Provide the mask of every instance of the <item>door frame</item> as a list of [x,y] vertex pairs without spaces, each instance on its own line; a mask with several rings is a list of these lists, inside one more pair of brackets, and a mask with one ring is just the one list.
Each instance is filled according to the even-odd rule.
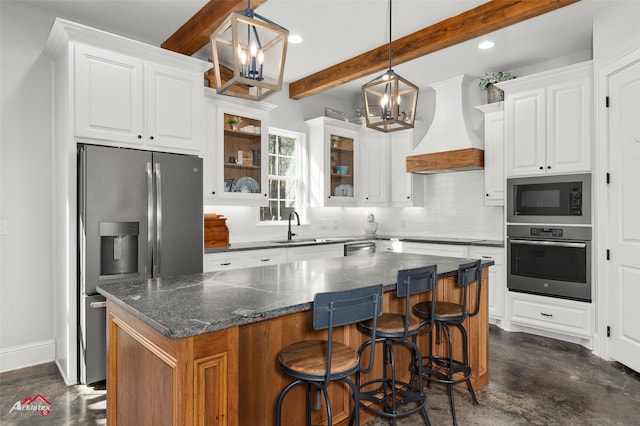
[[597,106],[595,110],[596,116],[596,152],[594,170],[594,182],[595,194],[594,205],[598,207],[594,209],[595,216],[594,223],[596,236],[593,249],[595,268],[593,272],[598,284],[595,292],[596,314],[596,333],[594,337],[594,353],[607,360],[611,360],[611,348],[610,341],[607,337],[607,326],[611,324],[614,312],[611,308],[612,301],[606,285],[610,271],[610,265],[606,259],[606,250],[610,245],[608,226],[610,220],[608,211],[609,199],[609,193],[606,181],[606,174],[609,170],[610,159],[609,154],[609,117],[605,101],[609,93],[608,80],[615,73],[635,63],[640,61],[640,48],[636,48],[605,65],[596,69],[597,77],[594,81],[596,85],[595,90],[597,95],[595,101]]

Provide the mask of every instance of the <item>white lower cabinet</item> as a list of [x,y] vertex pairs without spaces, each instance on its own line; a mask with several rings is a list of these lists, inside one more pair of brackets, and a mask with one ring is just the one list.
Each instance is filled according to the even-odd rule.
[[235,269],[245,267],[245,252],[226,252],[222,253],[205,254],[204,268],[204,272],[210,272]]
[[210,272],[243,268],[280,264],[290,262],[338,257],[342,257],[344,252],[344,244],[324,244],[322,245],[316,245],[296,247],[262,249],[260,250],[243,250],[215,253],[204,254],[204,272]]
[[[591,339],[593,331],[593,306],[589,303],[514,292],[508,292],[508,315],[512,330],[516,331],[520,329],[533,332],[548,332],[581,339]],[[566,338],[562,340],[572,340]]]
[[463,245],[454,245],[446,244],[428,243],[402,242],[402,252],[407,253],[443,256],[464,258],[468,257],[469,246]]
[[246,267],[262,266],[272,264],[278,264],[286,262],[286,255],[285,250],[281,249],[266,249],[264,250],[253,250],[245,252]]
[[506,284],[505,248],[500,247],[470,246],[469,251],[469,258],[487,260],[493,260],[495,264],[489,267],[489,280],[488,303],[489,317],[491,322],[500,325],[504,317]]
[[277,249],[251,250],[247,250],[206,254],[205,253],[204,272],[210,272],[268,265],[269,264],[275,264],[284,263],[286,258],[285,249]]
[[323,259],[337,257],[344,257],[344,244],[330,244],[328,245],[319,245],[296,247],[287,247],[287,262],[295,262],[308,260]]

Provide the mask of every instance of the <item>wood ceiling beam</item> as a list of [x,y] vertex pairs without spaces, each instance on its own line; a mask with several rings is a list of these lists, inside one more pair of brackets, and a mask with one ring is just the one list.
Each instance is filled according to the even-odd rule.
[[[574,3],[580,0],[494,0],[396,40],[392,42],[392,57],[394,66],[469,40]],[[289,98],[294,99],[301,99],[343,84],[387,69],[389,63],[388,50],[389,46],[386,44],[291,83],[289,87]]]
[[[197,52],[209,43],[211,34],[215,31],[232,12],[246,9],[247,5],[247,0],[210,0],[192,17],[167,39],[161,45],[162,48],[184,54],[190,56]],[[251,7],[254,9],[265,3],[268,0],[251,0]]]

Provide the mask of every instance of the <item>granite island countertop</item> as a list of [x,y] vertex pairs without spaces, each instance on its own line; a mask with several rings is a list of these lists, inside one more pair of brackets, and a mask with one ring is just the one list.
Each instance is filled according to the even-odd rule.
[[[263,266],[241,269],[146,280],[136,282],[100,284],[97,290],[111,302],[117,304],[166,337],[174,339],[184,338],[282,316],[311,309],[315,293],[343,290],[377,284],[385,284],[385,291],[395,290],[397,270],[437,264],[439,278],[455,275],[459,265],[473,260],[469,259],[399,253],[377,253],[372,256],[352,256]],[[490,266],[495,262],[483,259],[482,266]]]

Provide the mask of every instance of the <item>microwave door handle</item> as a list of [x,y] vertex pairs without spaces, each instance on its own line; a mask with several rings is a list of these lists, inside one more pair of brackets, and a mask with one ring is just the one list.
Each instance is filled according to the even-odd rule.
[[524,245],[547,246],[561,247],[570,248],[586,248],[586,243],[567,242],[545,241],[522,240],[518,239],[511,239],[509,243],[515,243]]

